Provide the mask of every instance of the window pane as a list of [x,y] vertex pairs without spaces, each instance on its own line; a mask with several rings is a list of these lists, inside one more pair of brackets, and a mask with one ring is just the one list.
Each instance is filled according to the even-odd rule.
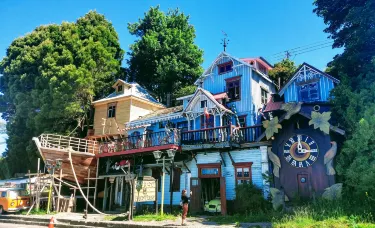
[[237,177],[242,177],[243,175],[243,173],[242,168],[237,168],[236,171],[237,169],[236,173],[237,171]]
[[249,173],[249,168],[244,168],[244,177],[249,177],[250,176]]
[[232,70],[232,66],[233,65],[229,64],[227,65],[226,66],[226,71],[231,71]]

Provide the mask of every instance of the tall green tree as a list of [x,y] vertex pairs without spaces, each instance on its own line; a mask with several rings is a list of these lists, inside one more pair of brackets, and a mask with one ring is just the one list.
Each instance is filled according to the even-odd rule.
[[196,36],[194,27],[189,22],[189,17],[178,10],[171,10],[166,13],[160,11],[159,7],[151,7],[149,11],[145,13],[144,17],[138,20],[138,22],[128,24],[129,33],[139,38],[130,47],[128,64],[130,77],[144,87],[156,95],[161,101],[165,102],[167,93],[171,94],[179,89],[188,85],[192,85],[202,72],[203,52],[194,42]]
[[317,7],[313,10],[318,16],[322,17],[327,25],[326,31],[334,41],[333,47],[340,47],[344,48],[343,53],[336,56],[333,61],[329,64],[329,72],[335,76],[341,79],[341,83],[333,90],[333,113],[337,120],[346,130],[347,134],[347,138],[337,159],[337,166],[338,172],[344,179],[345,183],[348,188],[350,193],[355,195],[359,199],[375,199],[375,184],[373,175],[368,175],[372,172],[375,165],[374,139],[375,131],[375,123],[374,119],[375,107],[375,0],[344,1],[326,0],[316,0],[313,4]]
[[269,75],[273,80],[277,82],[279,79],[280,77],[280,86],[282,87],[293,74],[296,71],[297,67],[294,62],[288,59],[283,59],[283,60],[275,64],[273,69],[269,71]]
[[0,62],[1,85],[2,99],[8,103],[8,110],[2,115],[7,121],[8,138],[7,143],[6,160],[11,174],[25,172],[31,168],[35,168],[37,153],[36,148],[31,138],[45,132],[78,135],[84,135],[89,119],[88,115],[92,101],[95,97],[104,95],[113,82],[119,69],[123,56],[123,52],[120,47],[117,34],[111,23],[106,20],[104,16],[94,11],[90,11],[85,16],[80,18],[74,23],[66,23],[41,26],[25,36],[15,39],[7,50],[6,57]]

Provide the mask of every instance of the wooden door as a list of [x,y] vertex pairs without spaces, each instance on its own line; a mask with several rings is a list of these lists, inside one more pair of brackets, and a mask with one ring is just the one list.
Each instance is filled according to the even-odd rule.
[[308,174],[297,174],[298,188],[298,192],[300,197],[305,198],[309,198],[310,196],[310,191],[309,184],[310,182]]
[[198,178],[190,178],[190,189],[192,193],[192,195],[190,199],[190,211],[195,212],[200,212],[202,208],[201,197],[201,180]]
[[226,215],[227,213],[226,195],[226,182],[224,177],[220,177],[220,191],[221,207],[221,213],[222,215]]

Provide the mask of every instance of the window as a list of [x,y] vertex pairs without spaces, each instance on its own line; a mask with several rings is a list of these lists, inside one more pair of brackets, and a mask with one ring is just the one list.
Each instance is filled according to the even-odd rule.
[[116,116],[116,103],[111,103],[113,104],[109,104],[108,107],[107,117],[110,118],[115,118]]
[[231,62],[228,62],[218,65],[218,73],[221,74],[226,73],[232,71],[232,69],[233,63]]
[[161,180],[162,172],[160,168],[153,168],[152,171],[152,177],[156,179],[157,181],[158,179],[158,192],[162,191],[161,190]]
[[235,77],[237,78],[227,79],[226,81],[226,85],[228,96],[232,102],[233,101],[240,100],[240,77]]
[[120,84],[117,88],[117,92],[120,93],[123,91],[123,86],[121,85]]
[[5,192],[1,192],[1,197],[7,197],[7,195],[6,190]]
[[207,100],[203,100],[202,102],[201,100],[201,108],[203,108],[207,107]]
[[222,122],[223,126],[227,126],[230,125],[231,121],[231,118],[225,115],[224,117],[223,115],[223,124]]
[[180,190],[180,181],[181,173],[181,169],[177,168],[174,168],[173,171],[173,180],[172,191],[175,192],[179,192]]
[[241,184],[245,183],[247,184],[251,183],[252,179],[251,175],[251,170],[252,162],[247,162],[249,163],[236,163],[234,164],[235,170],[235,174],[236,184]]
[[300,101],[314,101],[319,100],[319,93],[318,82],[314,82],[314,83],[305,84],[300,86],[299,94],[300,96]]
[[244,116],[240,116],[238,117],[239,123],[241,127],[246,127],[246,115]]
[[180,129],[187,128],[188,126],[188,121],[184,121],[182,122],[178,122],[177,124],[177,128]]
[[160,122],[159,123],[159,127],[160,129],[165,128],[166,122],[164,121]]
[[261,104],[267,104],[268,102],[268,93],[265,89],[261,88]]

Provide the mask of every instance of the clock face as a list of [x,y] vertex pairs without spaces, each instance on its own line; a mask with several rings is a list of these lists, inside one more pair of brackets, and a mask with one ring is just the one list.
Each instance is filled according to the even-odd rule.
[[317,160],[319,152],[317,144],[310,136],[304,135],[295,135],[288,139],[288,140],[284,145],[283,155],[286,161],[291,165],[297,168],[305,168],[310,166]]

